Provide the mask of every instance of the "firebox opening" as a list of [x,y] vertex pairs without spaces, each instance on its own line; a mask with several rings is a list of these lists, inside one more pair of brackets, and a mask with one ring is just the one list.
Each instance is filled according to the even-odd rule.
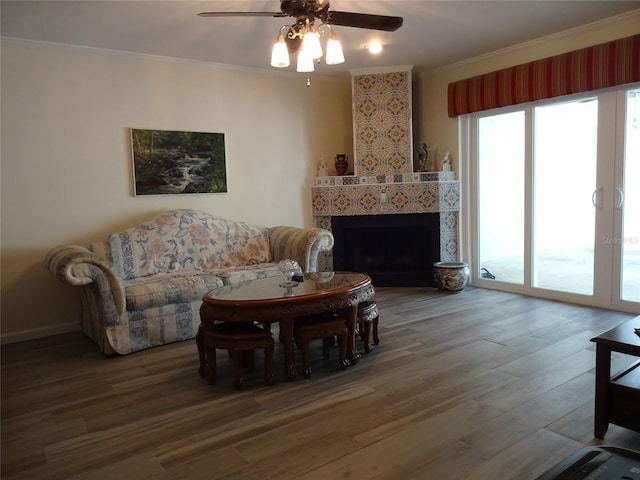
[[366,273],[371,276],[376,286],[434,286],[433,263],[439,261],[440,241],[439,214],[435,213],[414,214],[347,216],[332,217],[332,230],[335,242],[333,254],[334,271],[354,271]]

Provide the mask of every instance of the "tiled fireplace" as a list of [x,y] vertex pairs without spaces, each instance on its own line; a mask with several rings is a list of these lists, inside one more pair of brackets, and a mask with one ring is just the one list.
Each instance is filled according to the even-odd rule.
[[[434,261],[457,260],[457,220],[460,201],[459,184],[453,172],[413,172],[411,67],[396,67],[384,72],[352,71],[352,82],[355,156],[353,163],[354,175],[315,177],[312,192],[312,207],[317,226],[334,231],[335,225],[342,225],[353,231],[360,224],[364,234],[371,237],[370,241],[351,232],[335,231],[336,245],[333,251],[319,258],[319,270],[341,270],[356,269],[372,275],[377,286],[406,285],[431,285],[433,276],[431,266]],[[409,238],[385,249],[389,252],[400,250],[406,253],[413,250],[415,258],[379,253],[388,260],[371,259],[371,252],[358,252],[353,248],[374,248],[375,244],[388,245],[395,234]],[[376,271],[377,266],[385,263],[387,271]],[[425,272],[416,272],[416,266],[423,266]],[[347,217],[336,223],[335,217]],[[342,243],[349,241],[357,245],[349,245]],[[409,267],[402,271],[404,263]]]

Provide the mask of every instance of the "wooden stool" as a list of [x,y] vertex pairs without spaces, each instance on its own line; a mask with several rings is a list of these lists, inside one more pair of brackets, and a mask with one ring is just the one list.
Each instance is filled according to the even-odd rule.
[[374,301],[365,301],[358,305],[357,319],[358,331],[360,336],[364,343],[364,347],[365,353],[370,353],[369,340],[371,336],[372,325],[373,327],[373,345],[379,345],[378,328],[378,324],[379,316],[377,306]]
[[310,360],[310,341],[316,339],[323,339],[323,357],[326,361],[330,356],[329,349],[330,341],[334,336],[338,336],[339,348],[339,362],[340,368],[344,370],[348,365],[346,358],[347,328],[344,319],[332,313],[328,314],[318,315],[296,318],[294,325],[294,339],[301,351],[303,362],[303,376],[308,379],[311,375]]
[[200,363],[198,371],[201,377],[206,376],[209,384],[215,384],[217,375],[216,368],[216,349],[225,349],[229,351],[233,370],[233,384],[236,389],[242,388],[244,367],[253,372],[253,356],[255,349],[263,348],[265,352],[264,366],[266,383],[270,385],[275,384],[275,378],[273,374],[273,363],[274,341],[271,333],[253,324],[238,322],[225,322],[208,325],[205,330],[201,324],[196,337]]

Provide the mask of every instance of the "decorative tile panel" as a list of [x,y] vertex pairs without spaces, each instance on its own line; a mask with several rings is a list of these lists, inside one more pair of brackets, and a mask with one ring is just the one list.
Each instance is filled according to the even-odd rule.
[[354,200],[354,208],[353,215],[367,215],[376,214],[381,211],[381,206],[382,200],[381,195],[380,186],[376,185],[368,185],[361,188],[355,189]]
[[353,194],[353,189],[343,187],[339,187],[336,191],[333,197],[331,202],[330,209],[331,215],[348,215],[357,208],[355,204],[354,204],[352,196]]
[[354,75],[352,81],[355,150],[354,171],[359,175],[407,173],[412,171],[412,159],[411,72],[407,71],[374,74]]
[[418,184],[420,188],[418,190],[415,197],[416,209],[417,212],[434,212],[439,211],[440,206],[439,197],[439,184],[434,184],[431,182],[425,183]]
[[441,261],[456,261],[458,249],[457,238],[458,217],[457,212],[440,212],[440,255]]
[[387,214],[409,213],[411,210],[411,198],[408,191],[397,185],[389,185],[387,188]]
[[317,217],[325,215],[335,216],[354,215],[376,215],[386,213],[424,213],[455,212],[459,211],[460,203],[459,182],[427,182],[370,184],[366,183],[337,186],[316,186],[312,188],[312,201],[313,215]]
[[328,189],[324,189],[312,188],[312,208],[315,216],[324,215],[330,215],[330,210],[331,192],[328,191]]
[[409,183],[437,183],[441,185],[447,182],[451,182],[454,188],[457,188],[458,182],[455,177],[455,172],[408,173],[399,173],[386,175],[378,174],[357,176],[357,175],[314,177],[313,182],[313,187],[328,186],[343,186],[361,184]]
[[449,181],[439,183],[439,193],[440,211],[458,211],[460,206],[460,199],[459,182],[453,182]]

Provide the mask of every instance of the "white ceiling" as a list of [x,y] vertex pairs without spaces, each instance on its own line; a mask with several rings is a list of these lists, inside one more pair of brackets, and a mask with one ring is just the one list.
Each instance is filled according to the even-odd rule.
[[[6,37],[146,54],[254,68],[275,70],[269,65],[271,47],[281,26],[293,23],[291,18],[254,17],[201,18],[196,14],[203,11],[279,11],[279,0],[141,1],[63,1],[1,0],[1,36]],[[338,26],[334,28],[343,45],[347,62],[337,66],[318,65],[316,72],[323,74],[345,73],[348,69],[395,65],[414,65],[416,70],[424,70],[449,64],[600,20],[640,8],[640,1],[584,1],[519,0],[503,1],[331,0],[331,10],[399,16],[404,17],[404,25],[395,32],[383,32]],[[363,48],[373,40],[379,40],[384,46],[384,51],[375,58]],[[294,70],[293,66],[286,69],[290,73]]]

